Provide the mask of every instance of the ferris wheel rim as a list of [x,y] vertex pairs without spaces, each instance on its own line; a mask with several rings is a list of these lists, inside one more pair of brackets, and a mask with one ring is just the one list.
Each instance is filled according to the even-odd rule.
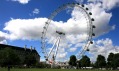
[[[43,51],[45,56],[47,56],[44,58],[47,58],[48,54],[46,51],[46,46],[45,48],[46,45],[45,44],[46,40],[45,42],[45,38],[47,31],[48,27],[50,24],[50,23],[55,16],[60,12],[69,6],[73,8],[76,6],[83,10],[86,14],[88,16],[89,22],[89,24],[90,28],[89,26],[90,31],[88,32],[89,36],[88,34],[87,44],[86,42],[85,44],[84,48],[85,47],[80,54],[83,54],[81,56],[86,52],[85,48],[86,50],[89,46],[89,45],[93,43],[92,40],[93,35],[94,36],[93,30],[94,26],[92,22],[93,21],[95,20],[89,16],[93,14],[90,12],[89,13],[87,12],[88,8],[84,8],[84,5],[79,5],[79,3],[67,3],[69,4],[65,4],[60,7],[53,12],[45,23],[45,27],[44,25],[41,39],[42,41],[41,40],[42,46],[43,47],[41,47]],[[92,19],[93,19],[93,20],[92,21]]]

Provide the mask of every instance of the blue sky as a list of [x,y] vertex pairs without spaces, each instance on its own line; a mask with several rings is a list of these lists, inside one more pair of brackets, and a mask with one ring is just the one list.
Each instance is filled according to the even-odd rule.
[[[119,41],[118,43],[119,37],[119,13],[119,0],[83,0],[85,1],[81,0],[47,0],[0,0],[0,43],[3,44],[11,44],[9,45],[24,47],[25,44],[29,49],[31,45],[32,46],[35,47],[38,52],[41,56],[42,60],[44,59],[43,56],[43,54],[41,52],[41,43],[40,45],[41,40],[42,39],[40,39],[43,28],[42,28],[47,19],[51,14],[54,10],[55,10],[60,6],[67,3],[73,3],[73,2],[77,3],[81,3],[86,5],[90,10],[93,14],[91,17],[95,18],[95,22],[93,23],[96,25],[95,34],[96,32],[96,37],[93,38],[93,40],[94,44],[89,47],[90,48],[90,52],[89,53],[85,53],[89,56],[90,56],[91,60],[95,59],[98,54],[101,54],[107,57],[108,53],[112,52],[117,53],[115,52],[119,52]],[[59,49],[63,52],[59,52],[59,54],[58,58],[64,59],[64,57],[67,57],[73,54],[77,54],[80,49],[79,47],[81,47],[84,43],[81,44],[81,41],[78,46],[76,41],[77,39],[86,37],[84,36],[86,35],[77,35],[75,38],[75,36],[72,32],[72,35],[68,35],[66,36],[67,40],[72,44],[65,44],[61,43],[61,49]],[[67,10],[62,12],[55,17],[53,21],[53,25],[50,25],[56,28],[60,25],[57,25],[58,22],[59,24],[61,20],[65,25],[66,22],[67,24],[69,20],[72,24],[72,18],[71,18],[73,14],[74,11],[74,16],[77,14],[74,9],[73,12],[66,13],[68,12]],[[63,48],[63,46],[67,46],[70,48]],[[72,25],[67,25],[66,28],[70,27]],[[52,34],[52,30],[48,32]],[[65,29],[65,30],[70,31],[70,30]],[[77,47],[75,47],[73,46],[77,45]],[[118,51],[115,51],[115,47],[116,49]],[[75,32],[78,33],[78,31]],[[73,26],[72,29],[73,31]]]

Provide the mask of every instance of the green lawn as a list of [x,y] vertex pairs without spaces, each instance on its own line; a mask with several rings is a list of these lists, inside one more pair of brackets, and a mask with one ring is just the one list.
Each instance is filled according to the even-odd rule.
[[[9,71],[110,71],[108,70],[81,70],[77,69],[79,70],[75,69],[38,69],[34,68],[22,69],[18,69],[14,68],[16,69],[13,68]],[[7,71],[7,68],[0,68],[0,71]],[[115,71],[119,71],[119,70],[113,70]],[[112,69],[111,71],[113,71]]]

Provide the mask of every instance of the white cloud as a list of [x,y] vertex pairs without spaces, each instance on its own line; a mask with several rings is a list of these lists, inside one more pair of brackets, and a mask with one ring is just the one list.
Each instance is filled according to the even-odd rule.
[[95,43],[88,48],[90,49],[89,53],[93,55],[91,58],[92,61],[95,61],[98,55],[100,54],[106,57],[107,58],[109,53],[113,52],[111,53],[117,53],[119,50],[119,46],[114,46],[112,40],[108,38],[104,39],[101,39],[93,42]]
[[[95,19],[94,24],[95,26],[96,24],[96,29],[95,27],[94,31],[96,35],[97,36],[107,33],[111,30],[114,30],[115,28],[114,24],[112,27],[111,25],[110,27],[109,22],[112,16],[112,14],[111,13],[107,13],[104,9],[100,7],[100,3],[96,3],[98,4],[89,4],[89,7],[91,7],[91,12],[93,13],[92,17]],[[98,32],[97,33],[97,31],[98,31]]]
[[0,31],[0,43],[3,44],[7,44],[7,40],[6,42],[7,39],[8,34],[7,36],[7,34]]
[[38,8],[34,8],[34,10],[30,13],[28,14],[31,16],[33,16],[39,14],[39,12],[40,12]]
[[31,0],[10,0],[13,1],[17,1],[22,4],[26,4]]
[[0,44],[7,44],[7,40],[2,40],[4,41],[0,41]]
[[103,0],[103,8],[109,10],[110,10],[115,7],[118,6],[119,6],[119,0],[109,0],[111,1],[107,0]]
[[66,58],[66,57],[68,53],[66,52],[62,53],[57,54],[57,58],[58,60]]
[[78,49],[73,47],[69,49],[70,52],[74,52]]
[[[6,22],[6,24],[4,30],[10,33],[6,33],[9,35],[9,39],[13,40],[20,39],[25,39],[29,40],[33,39],[37,39],[41,37],[41,33],[44,25],[47,20],[47,18],[36,18],[32,19],[11,19],[10,21]],[[79,42],[83,42],[86,38],[87,37],[86,33],[87,29],[87,25],[85,21],[86,21],[83,17],[83,19],[78,17],[78,14],[80,17],[80,13],[76,12],[79,11],[74,9],[74,11],[72,13],[72,18],[68,19],[67,22],[62,22],[52,21],[48,29],[48,34],[47,34],[50,38],[51,34],[54,38],[56,35],[55,31],[57,30],[62,31],[66,33],[66,35],[64,39],[68,39],[65,41],[68,41],[70,43],[75,44]],[[93,7],[91,10],[93,12],[93,16],[91,17],[95,17],[95,21],[94,24],[96,25],[96,29],[93,31],[96,32],[97,37],[98,36],[108,32],[111,30],[112,30],[116,27],[112,26],[109,26],[109,22],[111,17],[112,17],[112,14],[111,13],[107,13],[103,10],[97,5],[89,5]],[[97,32],[98,30],[98,34]]]
[[9,33],[5,33],[9,35],[9,36],[6,37],[9,38],[11,40],[22,39],[23,40],[27,39],[28,40],[35,39],[39,39],[41,36],[42,29],[44,25],[44,22],[48,19],[44,18],[36,18],[32,19],[12,19],[11,21],[7,22],[6,23],[4,30],[8,32]]
[[102,8],[106,10],[110,10],[118,6],[119,6],[119,0],[88,0],[88,2],[99,3],[101,3]]
[[33,14],[39,14],[40,10],[39,12],[39,9],[35,8],[33,11]]

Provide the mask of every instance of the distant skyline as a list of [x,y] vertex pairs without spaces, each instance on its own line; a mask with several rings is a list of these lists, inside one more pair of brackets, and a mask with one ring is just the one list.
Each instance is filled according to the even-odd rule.
[[[106,58],[110,52],[114,52],[115,53],[119,52],[119,7],[119,0],[51,0],[53,1],[47,0],[0,0],[0,43],[3,44],[7,44],[15,46],[24,47],[26,44],[29,49],[32,45],[32,47],[35,47],[41,57],[41,60],[45,60],[44,59],[41,48],[41,33],[43,29],[43,27],[48,18],[54,10],[55,10],[60,6],[67,3],[71,3],[76,2],[74,3],[79,3],[83,4],[88,7],[90,12],[94,15],[90,16],[92,17],[96,20],[92,23],[96,26],[96,29],[94,31],[96,35],[93,39],[94,44],[89,47],[90,51],[86,53],[91,59],[94,62],[98,54],[103,54]],[[58,14],[52,21],[51,27],[55,27],[49,31],[51,31],[51,32],[58,27],[63,27],[63,29],[67,31],[67,32],[72,34],[71,35],[67,35],[66,38],[69,42],[68,44],[64,43],[63,45],[61,42],[61,46],[59,49],[60,51],[57,57],[60,61],[60,59],[64,61],[68,59],[65,57],[68,57],[73,54],[77,54],[80,49],[80,47],[82,47],[84,43],[80,43],[85,39],[85,34],[74,35],[80,32],[79,31],[84,31],[86,26],[84,26],[80,24],[75,24],[78,26],[75,26],[74,22],[77,22],[72,18],[75,17],[79,14],[76,10],[73,10],[71,13],[69,9]],[[78,31],[74,31],[76,32],[74,33],[71,33],[73,31],[76,27]],[[63,26],[61,25],[64,24],[69,24],[65,26]],[[72,30],[70,30],[70,26],[72,29]],[[65,47],[62,46],[67,46],[67,48]],[[81,29],[79,27],[83,28]],[[49,41],[50,42],[51,38]]]

